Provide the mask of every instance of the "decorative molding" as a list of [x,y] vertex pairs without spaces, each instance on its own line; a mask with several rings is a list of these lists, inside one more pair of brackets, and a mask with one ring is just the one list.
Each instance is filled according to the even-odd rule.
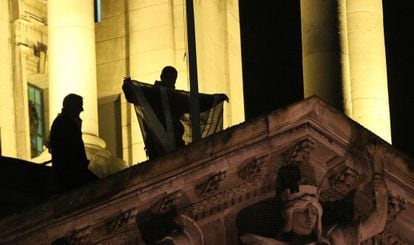
[[388,197],[388,208],[387,221],[385,226],[383,232],[379,234],[376,236],[376,240],[377,240],[379,245],[386,245],[390,244],[395,245],[408,245],[409,243],[405,241],[397,235],[392,232],[391,231],[391,227],[393,222],[397,217],[407,206],[407,200],[403,197],[399,195],[389,194]]
[[153,214],[162,214],[168,211],[169,211],[178,204],[182,196],[182,191],[176,191],[164,197],[153,205],[152,205],[150,209]]
[[136,216],[138,212],[138,208],[134,208],[123,212],[120,214],[114,219],[108,223],[106,227],[108,232],[111,233],[120,229],[126,225],[136,222]]
[[201,197],[203,197],[219,189],[220,185],[220,184],[224,179],[226,176],[226,171],[220,171],[215,174],[207,179],[207,180],[196,186],[196,190],[197,194]]
[[282,155],[285,164],[300,163],[304,163],[309,161],[310,152],[311,153],[315,146],[314,141],[313,143],[310,139],[306,139],[297,143],[292,147],[285,151]]
[[393,221],[397,218],[400,213],[407,208],[407,200],[403,197],[400,195],[393,194],[389,194],[388,197],[388,207],[387,222],[385,227],[384,230],[387,231],[389,230],[391,226]]
[[182,211],[182,214],[186,215],[194,219],[194,220],[198,220],[220,212],[233,206],[240,203],[264,193],[271,191],[272,187],[271,183],[262,178],[257,178],[250,182],[244,182],[238,186],[232,189],[221,192],[213,196],[211,196],[203,200],[185,207]]
[[403,196],[396,194],[389,194],[388,198],[389,208],[390,208],[397,214],[398,214],[407,208],[407,201]]
[[282,132],[279,132],[275,134],[270,131],[270,136],[282,137],[282,138],[291,137],[291,136],[296,134],[301,133],[306,130],[310,129],[314,129],[315,123],[311,121],[307,120],[302,122],[301,122],[296,125],[292,126],[294,127],[289,127],[289,128]]
[[264,168],[264,164],[269,155],[265,155],[257,158],[254,160],[250,162],[240,170],[238,174],[241,179],[249,181],[253,181],[256,178],[261,176],[263,172]]
[[64,244],[77,245],[84,245],[91,244],[90,234],[92,233],[92,227],[90,226],[88,226],[74,231],[68,236],[67,236],[62,239]]
[[405,240],[394,234],[388,231],[384,231],[386,232],[381,233],[375,237],[377,243],[374,244],[383,245],[409,245],[409,243],[405,241]]
[[359,183],[360,175],[357,171],[349,167],[346,167],[339,172],[328,177],[329,185],[328,189],[324,191],[320,194],[320,199],[323,201],[333,201],[344,198],[349,191],[357,187]]
[[177,232],[170,234],[165,237],[160,241],[156,244],[195,244],[200,245],[204,244],[204,235],[201,228],[197,223],[196,221],[185,215],[181,215],[176,218],[178,224],[179,223],[182,227],[183,232]]

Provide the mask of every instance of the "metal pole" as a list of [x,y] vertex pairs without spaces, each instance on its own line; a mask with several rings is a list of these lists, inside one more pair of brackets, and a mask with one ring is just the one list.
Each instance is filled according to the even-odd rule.
[[198,91],[198,77],[197,70],[196,47],[195,30],[194,15],[194,11],[193,0],[186,0],[186,8],[187,30],[188,51],[189,67],[190,91],[190,115],[192,127],[192,142],[195,142],[201,139],[200,124],[199,98]]

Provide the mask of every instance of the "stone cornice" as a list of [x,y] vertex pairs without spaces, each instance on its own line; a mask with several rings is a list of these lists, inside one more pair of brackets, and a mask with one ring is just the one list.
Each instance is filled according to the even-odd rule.
[[250,182],[244,182],[237,186],[229,190],[224,191],[216,194],[200,201],[192,204],[182,210],[183,214],[187,215],[195,220],[198,220],[215,214],[221,212],[234,206],[238,204],[248,200],[272,191],[271,183],[262,178],[259,177]]
[[[357,186],[362,172],[369,176],[371,165],[364,151],[364,142],[376,137],[355,123],[329,108],[318,99],[312,98],[296,104],[289,108],[235,127],[153,161],[146,162],[61,196],[57,196],[32,210],[4,218],[0,222],[0,242],[15,240],[36,236],[43,240],[53,240],[67,235],[67,227],[80,230],[87,225],[94,231],[94,227],[105,226],[106,232],[110,233],[134,221],[136,214],[150,209],[152,213],[161,213],[173,206],[196,221],[248,202],[262,200],[261,196],[267,196],[274,191],[274,181],[277,170],[284,161],[305,161],[319,168],[329,181],[326,199],[338,199]],[[406,158],[383,142],[379,142],[389,148],[394,157],[388,156],[385,162],[385,177],[394,184],[388,187],[397,192],[404,192],[409,206],[413,204],[414,188],[414,173],[407,170]],[[300,148],[301,150],[287,157],[286,152],[291,153]],[[335,130],[340,126],[345,128]],[[330,118],[332,122],[325,122]]]

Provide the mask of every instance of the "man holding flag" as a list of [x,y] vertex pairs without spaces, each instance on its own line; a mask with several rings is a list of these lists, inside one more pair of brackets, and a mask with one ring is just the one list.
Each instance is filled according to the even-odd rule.
[[192,125],[189,119],[190,107],[190,93],[188,92],[175,89],[175,84],[177,77],[177,70],[171,66],[167,66],[163,68],[160,78],[160,81],[156,81],[154,85],[150,85],[133,80],[129,77],[125,79],[122,87],[127,101],[134,104],[141,130],[143,135],[147,156],[152,159],[192,142],[191,131],[191,127],[200,127],[201,137],[203,138],[222,130],[223,101],[228,101],[228,97],[224,94],[198,94],[200,113],[200,125]]

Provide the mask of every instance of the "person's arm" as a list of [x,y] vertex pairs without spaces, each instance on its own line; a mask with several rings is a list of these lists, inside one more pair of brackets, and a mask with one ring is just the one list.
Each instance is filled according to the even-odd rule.
[[143,93],[141,94],[147,98],[147,99],[152,98],[157,98],[159,95],[159,88],[155,86],[152,86],[148,84],[144,85],[144,84],[137,81],[133,80],[129,77],[125,77],[123,82],[122,89],[125,95],[125,97],[129,103],[138,104],[140,104],[137,97],[137,91],[138,89]]
[[228,103],[229,99],[228,96],[225,94],[200,94],[199,99],[200,108],[200,112],[206,111],[207,110],[211,108],[217,104],[223,102],[223,101],[227,101]]
[[383,161],[386,151],[385,147],[380,146],[376,145],[372,145],[368,147],[368,151],[371,156],[373,160],[373,177],[372,181],[374,192],[375,202],[375,206],[369,215],[367,219],[360,224],[360,229],[361,241],[364,241],[374,236],[383,231],[387,220],[388,202],[387,188],[386,187],[383,174]]
[[122,89],[125,95],[126,100],[131,103],[134,103],[135,99],[135,95],[134,95],[132,86],[133,86],[132,82],[130,77],[125,77],[123,81]]

